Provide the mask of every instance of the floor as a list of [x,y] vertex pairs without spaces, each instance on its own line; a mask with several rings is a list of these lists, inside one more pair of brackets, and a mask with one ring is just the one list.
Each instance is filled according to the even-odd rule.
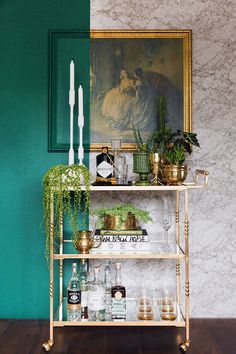
[[[112,327],[108,328],[104,327],[71,328],[55,328],[55,342],[50,353],[65,354],[172,354],[179,353],[178,349],[178,345],[184,338],[184,329],[156,327]],[[191,321],[191,346],[187,353],[191,354],[236,354],[236,319],[195,319]],[[41,349],[42,343],[48,339],[48,321],[44,320],[0,320],[0,354],[39,354],[44,352]]]

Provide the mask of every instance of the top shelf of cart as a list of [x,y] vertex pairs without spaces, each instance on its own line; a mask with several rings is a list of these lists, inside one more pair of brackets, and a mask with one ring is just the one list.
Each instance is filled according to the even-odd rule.
[[[95,186],[91,185],[90,190],[91,192],[96,191],[119,191],[137,191],[173,191],[184,191],[194,189],[199,189],[207,187],[208,183],[208,171],[202,170],[196,170],[195,173],[195,179],[193,182],[180,184],[181,185],[164,185],[156,186],[152,185],[148,186],[124,185],[107,185]],[[81,189],[84,190],[86,186],[81,186]],[[56,191],[56,187],[55,190],[52,185],[52,190]],[[71,191],[73,191],[73,188],[70,188]]]

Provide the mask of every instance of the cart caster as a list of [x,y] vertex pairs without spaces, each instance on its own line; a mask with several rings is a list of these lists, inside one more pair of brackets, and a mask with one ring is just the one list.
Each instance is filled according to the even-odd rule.
[[52,340],[48,340],[47,342],[43,343],[42,347],[45,352],[49,352],[51,348],[53,345],[54,341]]
[[181,353],[186,353],[190,345],[190,341],[185,341],[179,345],[179,349]]

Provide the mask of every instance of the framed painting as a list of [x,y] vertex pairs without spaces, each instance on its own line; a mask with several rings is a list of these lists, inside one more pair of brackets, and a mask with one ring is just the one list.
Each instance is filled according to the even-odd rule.
[[[102,146],[110,146],[111,140],[117,138],[122,139],[122,150],[131,151],[136,148],[132,126],[133,122],[139,128],[145,141],[158,125],[158,103],[160,95],[165,97],[166,124],[171,126],[173,130],[180,129],[191,132],[191,30],[111,30],[99,31],[95,30],[90,32],[70,31],[57,31],[50,32],[50,59],[49,82],[49,151],[69,151],[69,108],[68,101],[69,79],[69,62],[72,57],[75,62],[75,82],[82,83],[84,91],[85,127],[84,131],[85,149],[92,151],[100,150]],[[74,147],[78,147],[78,132],[75,128]],[[75,106],[75,118],[77,113]]]
[[136,148],[132,126],[132,122],[139,128],[145,140],[158,125],[158,102],[160,96],[164,96],[165,102],[166,124],[171,126],[173,130],[180,129],[191,132],[191,30],[171,30],[132,31],[126,30],[124,31],[91,31],[90,36],[90,139],[92,150],[97,150],[103,145],[109,145],[112,138],[121,138],[123,150],[132,150]]

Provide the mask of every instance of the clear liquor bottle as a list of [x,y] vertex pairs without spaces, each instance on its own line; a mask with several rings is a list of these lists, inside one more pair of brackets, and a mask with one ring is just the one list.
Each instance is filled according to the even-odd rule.
[[104,284],[100,279],[100,267],[94,267],[94,280],[89,283],[88,304],[88,308],[89,320],[92,321],[104,321],[105,319],[105,291]]
[[111,290],[112,300],[112,306],[111,310],[112,314],[112,320],[114,321],[118,321],[125,320],[126,318],[126,288],[122,285],[121,270],[121,263],[116,263],[116,269],[115,284],[112,288]]
[[79,279],[77,273],[77,263],[73,263],[72,266],[72,276],[69,282],[68,286],[67,307],[67,320],[70,321],[79,321],[81,317],[81,292]]
[[106,266],[105,269],[105,317],[106,321],[111,321],[111,290],[112,286],[111,279],[110,267],[108,266]]
[[101,154],[97,155],[96,158],[96,166],[97,178],[103,179],[112,178],[113,174],[113,170],[114,156],[108,153],[108,147],[102,147],[102,151]]
[[81,290],[81,321],[88,321],[88,286],[87,271],[88,265],[86,260],[82,258],[80,266],[79,279]]

